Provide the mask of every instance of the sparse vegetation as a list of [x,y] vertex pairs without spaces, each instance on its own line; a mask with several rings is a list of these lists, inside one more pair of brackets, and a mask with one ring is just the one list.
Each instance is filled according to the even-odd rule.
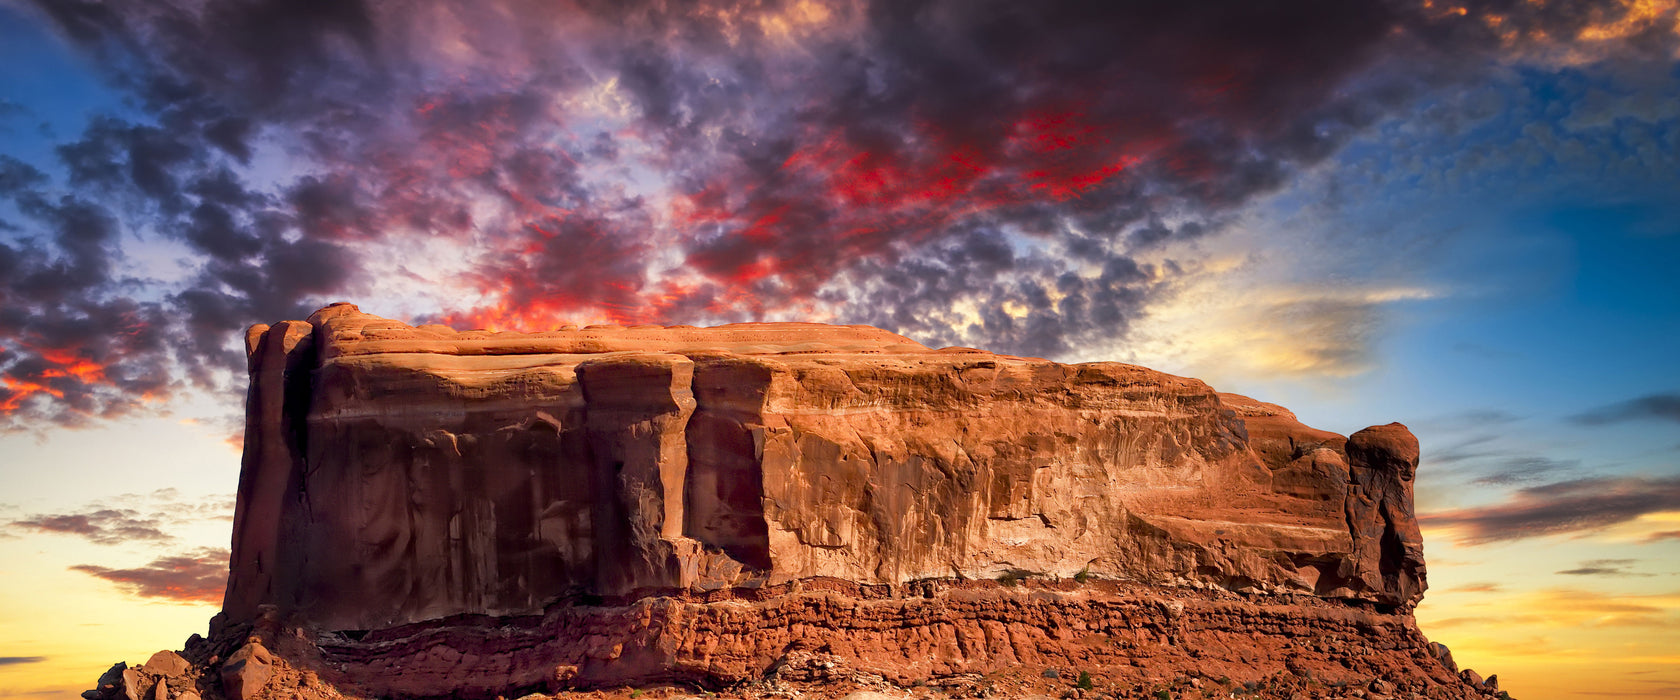
[[1042,572],[1036,572],[1020,569],[1009,569],[996,577],[996,581],[1002,585],[1012,587],[1029,578],[1042,576]]
[[1082,569],[1073,576],[1075,581],[1082,584],[1088,582],[1092,577],[1088,567]]
[[1084,690],[1090,690],[1094,688],[1093,680],[1089,672],[1081,670],[1076,681],[1075,687]]

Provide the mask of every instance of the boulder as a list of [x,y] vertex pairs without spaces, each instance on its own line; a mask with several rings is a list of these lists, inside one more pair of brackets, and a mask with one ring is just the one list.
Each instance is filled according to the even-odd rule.
[[148,661],[143,664],[141,668],[147,672],[170,678],[185,677],[192,665],[174,651],[168,650],[161,650],[152,655]]
[[1459,670],[1450,650],[1446,645],[1436,642],[1430,642],[1428,649],[1432,657],[1436,659],[1448,670],[1456,674]]
[[124,674],[128,669],[126,662],[120,662],[115,664],[102,674],[97,681],[95,690],[103,696],[113,697],[122,692],[120,688],[124,685]]
[[126,668],[121,673],[121,686],[123,700],[142,700],[146,695],[145,679],[136,668]]
[[273,675],[273,656],[262,644],[259,639],[252,637],[223,663],[220,671],[223,693],[230,700],[250,700],[256,697]]

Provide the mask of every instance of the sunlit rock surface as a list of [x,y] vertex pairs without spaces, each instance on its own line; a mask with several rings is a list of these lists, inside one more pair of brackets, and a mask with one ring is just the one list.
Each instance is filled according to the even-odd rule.
[[1066,365],[963,348],[932,349],[875,328],[784,323],[694,327],[593,327],[526,334],[411,327],[339,304],[301,320],[254,327],[247,336],[252,380],[226,612],[231,623],[248,622],[267,604],[289,623],[334,630],[373,630],[464,614],[537,615],[557,601],[621,602],[687,592],[768,590],[803,581],[833,580],[891,591],[929,580],[1074,579],[1278,593],[1405,607],[1425,589],[1420,539],[1411,504],[1418,443],[1398,424],[1367,429],[1350,438],[1305,427],[1283,408],[1215,391],[1201,382],[1114,362]]
[[1148,369],[1113,363],[1066,365],[963,348],[930,349],[878,328],[779,323],[714,327],[591,327],[522,334],[405,326],[340,303],[302,320],[252,327],[245,444],[225,605],[204,636],[138,667],[113,666],[84,697],[279,700],[367,698],[636,698],[644,686],[665,698],[699,686],[739,699],[838,698],[858,691],[904,698],[1038,697],[1497,698],[1497,681],[1455,666],[1447,649],[1426,639],[1411,613],[1425,588],[1421,540],[1411,504],[1419,444],[1401,424],[1371,427],[1347,437],[1306,427],[1285,409]]

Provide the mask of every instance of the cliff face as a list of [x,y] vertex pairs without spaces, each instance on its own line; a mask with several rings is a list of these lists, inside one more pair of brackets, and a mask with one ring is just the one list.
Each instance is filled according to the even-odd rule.
[[596,327],[527,335],[410,327],[335,304],[304,320],[254,327],[248,335],[251,387],[226,613],[231,623],[252,622],[271,604],[286,623],[326,630],[377,630],[464,614],[541,615],[557,600],[626,603],[651,596],[765,593],[824,579],[896,594],[927,580],[1073,579],[1310,596],[1405,611],[1425,590],[1421,544],[1411,502],[1418,443],[1397,423],[1346,437],[1307,428],[1280,407],[1213,391],[1201,382],[1116,363],[1068,365],[957,348],[932,350],[880,329],[803,324],[739,324],[714,328]]

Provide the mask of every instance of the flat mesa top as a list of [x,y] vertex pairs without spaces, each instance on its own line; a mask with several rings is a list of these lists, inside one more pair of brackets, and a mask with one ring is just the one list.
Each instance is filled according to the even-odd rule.
[[[414,326],[361,312],[354,304],[340,303],[321,309],[304,322],[281,322],[313,326],[323,360],[341,356],[398,353],[422,353],[460,355],[587,354],[619,352],[688,353],[713,352],[746,355],[774,355],[816,353],[863,354],[991,354],[969,348],[931,349],[896,333],[865,325],[834,325],[801,322],[739,323],[712,327],[640,325],[628,326],[611,325],[565,326],[555,330],[530,333],[476,330],[460,331],[441,325]],[[258,325],[250,329],[253,337],[270,327]]]

